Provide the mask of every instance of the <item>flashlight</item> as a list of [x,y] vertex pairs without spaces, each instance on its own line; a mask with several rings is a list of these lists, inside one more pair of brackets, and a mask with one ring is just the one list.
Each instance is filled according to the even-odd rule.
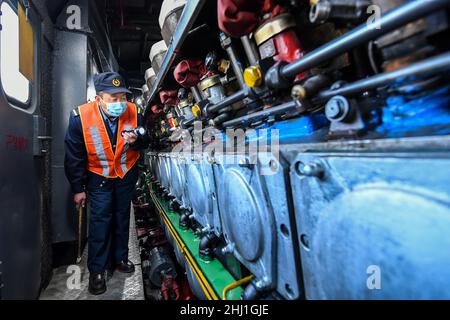
[[146,129],[143,127],[141,126],[131,130],[123,130],[121,133],[121,134],[123,137],[125,133],[134,133],[137,137],[144,136],[146,133]]

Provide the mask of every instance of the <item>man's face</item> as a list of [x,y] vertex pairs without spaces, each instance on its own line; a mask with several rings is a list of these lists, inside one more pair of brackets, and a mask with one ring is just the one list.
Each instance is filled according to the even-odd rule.
[[118,93],[112,94],[106,93],[102,93],[101,96],[99,95],[96,96],[96,100],[98,104],[102,107],[106,114],[109,115],[106,109],[106,107],[105,103],[123,102],[127,102],[127,98],[126,93]]

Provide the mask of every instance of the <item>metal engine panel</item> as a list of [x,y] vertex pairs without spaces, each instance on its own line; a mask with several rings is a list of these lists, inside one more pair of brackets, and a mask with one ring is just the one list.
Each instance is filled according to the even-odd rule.
[[274,288],[287,299],[299,298],[300,292],[299,280],[296,265],[291,223],[286,192],[285,169],[277,159],[271,153],[259,153],[257,165],[220,164],[220,160],[214,166],[218,195],[218,201],[223,229],[224,237],[236,258],[252,272],[257,278],[262,280],[261,285]]
[[218,212],[213,174],[211,168],[206,165],[206,161],[200,156],[187,161],[186,166],[186,186],[189,197],[189,202],[193,212],[195,220],[200,223],[203,227],[213,229],[215,225],[215,221],[218,221]]
[[[306,297],[310,299],[429,299],[450,297],[450,291],[445,284],[450,272],[448,268],[450,261],[447,249],[450,242],[450,237],[447,231],[450,226],[450,195],[448,187],[449,176],[448,171],[449,160],[448,155],[406,154],[395,155],[391,154],[355,155],[298,154],[291,166],[292,192],[295,208],[305,286]],[[299,165],[318,162],[323,169],[323,177],[306,176],[299,171]],[[379,288],[370,287],[371,274],[380,276]]]

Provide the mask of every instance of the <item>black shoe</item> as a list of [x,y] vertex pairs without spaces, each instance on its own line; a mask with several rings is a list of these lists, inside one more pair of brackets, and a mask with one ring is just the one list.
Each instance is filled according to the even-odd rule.
[[115,269],[113,268],[108,268],[106,271],[106,281],[108,281],[113,277]]
[[91,273],[89,279],[89,283],[88,290],[91,294],[96,295],[102,294],[106,291],[106,287],[105,274],[103,273]]
[[127,260],[128,261],[122,261],[116,265],[117,272],[118,271],[124,273],[132,273],[135,271],[135,267],[133,263],[131,261]]

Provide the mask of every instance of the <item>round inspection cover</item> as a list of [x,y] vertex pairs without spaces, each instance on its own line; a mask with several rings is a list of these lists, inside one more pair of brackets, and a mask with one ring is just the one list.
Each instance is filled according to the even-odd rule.
[[222,210],[224,227],[228,235],[229,240],[234,243],[236,249],[243,258],[249,261],[254,261],[260,257],[262,252],[263,247],[262,212],[257,202],[264,199],[257,199],[253,191],[240,172],[232,169],[225,172],[223,176],[220,200],[220,206]]
[[364,186],[343,194],[330,203],[319,215],[309,250],[302,255],[313,259],[311,269],[315,291],[314,298],[327,299],[450,299],[450,288],[447,284],[450,277],[450,206],[436,200],[411,188],[405,187],[400,188],[376,186]]
[[207,189],[203,180],[203,177],[200,171],[200,165],[190,164],[188,170],[187,177],[188,191],[189,197],[193,211],[201,216],[204,216],[210,212],[211,207],[209,199],[209,193]]

